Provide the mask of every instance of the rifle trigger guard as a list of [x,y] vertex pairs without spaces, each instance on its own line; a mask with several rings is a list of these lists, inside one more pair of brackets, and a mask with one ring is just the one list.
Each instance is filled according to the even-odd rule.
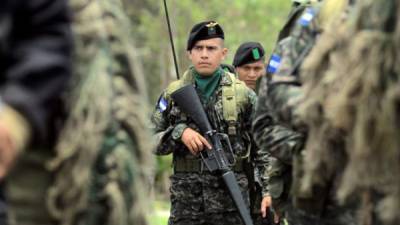
[[229,165],[228,163],[229,166],[234,166],[236,163],[236,158],[233,152],[233,150],[230,142],[229,137],[227,134],[223,133],[217,133],[217,134],[221,139],[222,140],[226,142],[228,146],[229,150],[230,155],[231,154],[233,161],[234,162],[230,162],[228,161]]

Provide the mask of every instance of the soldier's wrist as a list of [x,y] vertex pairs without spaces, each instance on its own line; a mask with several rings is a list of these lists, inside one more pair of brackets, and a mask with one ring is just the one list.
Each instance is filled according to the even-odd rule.
[[0,122],[7,128],[14,145],[15,149],[18,153],[22,151],[26,146],[31,136],[31,128],[26,118],[21,114],[10,106],[6,105],[2,105],[0,112]]
[[263,198],[269,196],[271,196],[268,190],[262,190],[262,194]]
[[180,141],[183,133],[184,131],[188,126],[186,124],[182,123],[178,124],[174,127],[174,128],[172,132],[172,139],[176,141]]

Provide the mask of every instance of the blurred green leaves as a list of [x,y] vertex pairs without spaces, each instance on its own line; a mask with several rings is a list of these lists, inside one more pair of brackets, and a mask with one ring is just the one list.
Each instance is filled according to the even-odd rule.
[[[181,74],[187,68],[190,63],[186,55],[186,45],[188,33],[194,24],[206,20],[215,20],[219,22],[224,29],[226,37],[226,45],[229,49],[229,53],[225,63],[231,63],[233,58],[234,53],[239,45],[243,42],[248,41],[257,41],[263,44],[268,55],[271,52],[279,31],[285,20],[291,4],[291,0],[167,0],[178,58]],[[175,79],[173,66],[171,49],[169,45],[168,33],[162,0],[125,0],[130,6],[136,8],[129,11],[135,12],[131,15],[136,22],[132,29],[137,41],[138,53],[143,61],[145,75],[147,79],[152,102],[155,102],[160,92],[171,81]]]

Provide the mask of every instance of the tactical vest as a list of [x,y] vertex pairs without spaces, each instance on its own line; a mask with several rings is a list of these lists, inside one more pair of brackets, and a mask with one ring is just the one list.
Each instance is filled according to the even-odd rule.
[[[243,82],[236,78],[234,74],[224,71],[224,74],[229,76],[231,83],[230,85],[224,85],[222,88],[222,93],[223,115],[224,119],[228,124],[228,135],[236,135],[237,133],[236,126],[235,126],[238,120],[238,112],[240,107],[248,103],[248,90],[247,86]],[[173,82],[167,87],[166,95],[168,99],[172,93],[182,87],[189,84],[193,84],[194,80],[190,73],[190,70],[185,73],[181,79]]]
[[[231,82],[229,82],[222,87],[222,96],[223,118],[227,122],[228,128],[228,135],[231,137],[237,137],[238,134],[236,125],[238,121],[238,115],[239,109],[249,103],[248,93],[248,89],[246,85],[241,81],[236,78],[234,74],[224,71],[224,76],[228,76]],[[201,172],[206,169],[204,165],[201,160],[195,159],[185,159],[177,157],[178,158],[174,158],[174,172]],[[182,87],[189,84],[194,84],[194,79],[190,71],[185,72],[185,73],[181,79],[173,82],[169,85],[166,91],[166,98],[169,99],[172,93]],[[232,169],[233,171],[238,172],[243,172],[247,160],[249,155],[249,149],[247,149],[247,154],[236,160],[236,162]]]

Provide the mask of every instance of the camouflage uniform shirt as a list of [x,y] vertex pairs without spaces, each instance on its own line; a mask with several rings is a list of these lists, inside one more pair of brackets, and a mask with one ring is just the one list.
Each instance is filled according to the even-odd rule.
[[[156,154],[160,155],[173,154],[174,166],[174,173],[171,177],[171,206],[170,224],[241,224],[240,216],[232,199],[221,177],[217,174],[208,172],[206,168],[202,171],[177,171],[177,163],[180,162],[196,161],[200,162],[200,156],[193,156],[180,140],[183,130],[187,127],[198,130],[191,118],[182,113],[178,106],[174,102],[167,91],[171,86],[161,95],[152,118],[159,141]],[[255,106],[256,94],[245,86],[242,101],[236,100],[238,118],[235,125],[236,135],[229,135],[236,160],[243,161],[247,158],[251,144],[250,122],[252,113]],[[246,85],[242,82],[237,80],[227,72],[223,72],[218,86],[207,104],[203,104],[211,124],[217,132],[228,134],[228,130],[229,126],[223,115],[222,98],[222,90],[224,85],[232,85],[234,81],[238,85]],[[243,171],[237,170],[235,174],[244,197],[248,202],[248,181],[246,176]],[[194,68],[190,68],[184,75],[182,79],[185,84],[195,84],[192,72]]]

